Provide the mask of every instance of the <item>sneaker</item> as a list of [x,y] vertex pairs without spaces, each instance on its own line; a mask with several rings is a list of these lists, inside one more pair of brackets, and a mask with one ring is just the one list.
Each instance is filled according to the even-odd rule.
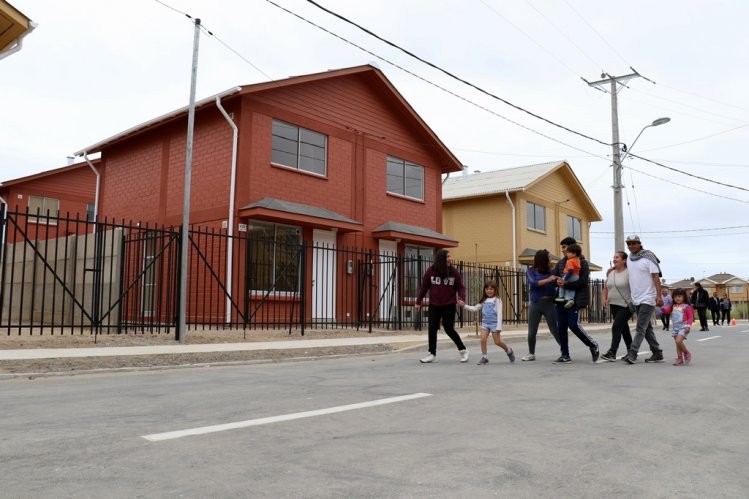
[[603,354],[599,357],[607,361],[611,362],[615,362],[617,359],[615,353],[610,352],[612,351],[608,351]]
[[645,362],[648,363],[663,362],[664,358],[662,353],[663,352],[659,350],[654,352],[653,353],[649,358],[645,359]]
[[435,355],[430,353],[425,357],[421,359],[420,360],[421,363],[432,363],[436,361],[436,357]]
[[489,361],[487,357],[483,357],[483,355],[477,364],[478,365],[485,365],[489,363]]
[[599,353],[599,348],[596,346],[590,348],[592,358],[592,362],[597,362],[600,352]]
[[628,352],[623,358],[624,362],[631,365],[636,363],[637,355],[630,352]]
[[520,359],[523,361],[535,361],[536,359],[536,358],[535,354],[528,354]]
[[465,349],[459,351],[460,357],[460,362],[463,363],[467,362],[469,359],[469,353],[467,349]]
[[687,365],[691,364],[692,356],[691,352],[686,352],[684,355],[684,363]]
[[515,356],[514,350],[512,350],[511,347],[508,353],[507,351],[507,355],[510,361],[511,362],[515,362],[516,357]]
[[681,357],[677,357],[674,362],[673,365],[676,366],[682,366],[684,363],[683,359]]
[[558,364],[571,363],[571,358],[568,356],[560,356],[559,358],[552,362],[555,364]]
[[564,308],[567,309],[569,309],[573,307],[574,306],[574,302],[573,300],[569,300],[564,304]]

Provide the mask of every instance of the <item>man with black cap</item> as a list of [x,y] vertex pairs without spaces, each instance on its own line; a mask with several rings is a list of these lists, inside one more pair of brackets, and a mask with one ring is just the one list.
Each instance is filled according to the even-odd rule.
[[631,299],[636,308],[636,332],[633,338],[628,352],[623,359],[628,364],[634,364],[637,358],[639,348],[644,337],[650,347],[652,354],[645,362],[663,362],[663,354],[655,335],[652,324],[652,316],[656,306],[663,307],[660,282],[661,270],[659,266],[660,260],[651,251],[643,249],[639,235],[631,235],[626,238],[626,243],[630,252],[627,264],[631,294]]
[[587,307],[589,300],[589,265],[584,256],[580,255],[581,270],[577,281],[566,281],[562,278],[567,260],[566,251],[568,246],[576,244],[576,240],[570,236],[560,241],[560,246],[563,257],[557,264],[552,274],[557,276],[557,286],[575,290],[575,296],[573,305],[567,309],[564,303],[556,303],[558,339],[561,350],[561,356],[553,363],[558,364],[571,363],[568,338],[568,328],[590,349],[593,363],[599,359],[599,348],[597,343],[583,328],[579,320],[579,310]]

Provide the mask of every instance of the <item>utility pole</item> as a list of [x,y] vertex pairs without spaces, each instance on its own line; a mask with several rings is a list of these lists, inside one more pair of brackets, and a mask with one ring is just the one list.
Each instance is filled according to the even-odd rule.
[[[620,85],[625,88],[627,81],[633,78],[642,77],[634,68],[630,68],[634,72],[627,75],[615,77],[605,73],[601,74],[601,80],[590,82],[582,78],[588,85],[604,92],[610,93],[611,97],[612,146],[613,164],[613,185],[614,197],[615,251],[621,251],[625,250],[624,243],[623,212],[622,201],[622,167],[620,153],[621,149],[619,140],[618,109],[617,95]],[[608,83],[608,89],[605,88]]]
[[192,162],[196,88],[198,57],[199,39],[201,21],[198,17],[194,21],[194,39],[192,59],[190,99],[189,103],[185,171],[184,184],[182,230],[181,247],[178,321],[177,332],[180,343],[186,343],[186,330],[187,274],[188,270],[187,265],[189,241],[189,224],[191,177],[191,166]]

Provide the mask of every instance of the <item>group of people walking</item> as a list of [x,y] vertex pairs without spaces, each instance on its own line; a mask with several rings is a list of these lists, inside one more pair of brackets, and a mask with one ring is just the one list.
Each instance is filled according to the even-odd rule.
[[[691,363],[691,354],[684,343],[691,329],[693,309],[697,311],[703,330],[707,330],[706,309],[715,310],[716,293],[711,299],[697,282],[695,290],[690,297],[683,288],[675,289],[671,295],[661,285],[660,261],[654,253],[643,248],[639,235],[632,235],[625,238],[629,253],[618,251],[614,254],[603,291],[603,302],[610,310],[612,318],[611,343],[607,351],[600,355],[599,345],[585,330],[580,321],[580,311],[589,305],[589,265],[576,240],[570,236],[559,242],[563,257],[552,267],[550,254],[546,249],[537,251],[527,274],[530,291],[528,315],[528,354],[522,357],[521,361],[535,361],[536,338],[542,317],[559,346],[560,354],[554,363],[563,364],[571,362],[568,331],[572,332],[589,350],[594,363],[600,358],[612,362],[618,360],[617,352],[623,340],[626,350],[622,360],[628,364],[635,364],[643,340],[647,342],[651,352],[645,363],[664,361],[663,352],[654,332],[652,318],[657,310],[662,321],[664,330],[670,330],[675,342],[677,356],[674,366]],[[515,354],[512,348],[502,340],[502,308],[496,281],[485,282],[483,297],[476,305],[465,305],[466,294],[461,275],[453,266],[449,250],[440,250],[423,278],[416,302],[417,309],[429,293],[428,336],[428,354],[420,362],[429,363],[436,361],[437,334],[441,324],[458,349],[461,363],[469,361],[469,353],[454,326],[457,306],[482,313],[480,345],[483,353],[478,365],[489,363],[487,347],[489,335],[506,354],[511,363],[515,361]],[[717,302],[730,321],[730,300]],[[634,337],[630,332],[629,321],[634,318],[636,322]],[[712,321],[717,324],[714,312]]]

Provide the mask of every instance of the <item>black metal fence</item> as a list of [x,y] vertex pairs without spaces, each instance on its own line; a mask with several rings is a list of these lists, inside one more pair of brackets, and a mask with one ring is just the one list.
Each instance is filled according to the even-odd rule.
[[[414,307],[423,274],[432,261],[423,257],[303,242],[294,230],[268,237],[247,231],[230,236],[225,230],[191,227],[188,236],[186,323],[188,328],[297,330],[304,334],[305,328],[410,329],[421,329],[428,310]],[[94,222],[75,217],[13,211],[3,209],[0,260],[0,331],[10,334],[40,334],[175,333],[178,319],[181,229],[156,225],[152,226],[106,220]],[[503,304],[503,318],[505,323],[522,323],[527,321],[528,286],[525,271],[468,262],[457,262],[467,290],[467,303],[478,303],[486,280],[493,279],[498,283]],[[600,300],[602,281],[591,281],[591,305],[583,314],[583,320],[601,322],[609,320]],[[459,309],[459,324],[474,322],[477,314]]]

